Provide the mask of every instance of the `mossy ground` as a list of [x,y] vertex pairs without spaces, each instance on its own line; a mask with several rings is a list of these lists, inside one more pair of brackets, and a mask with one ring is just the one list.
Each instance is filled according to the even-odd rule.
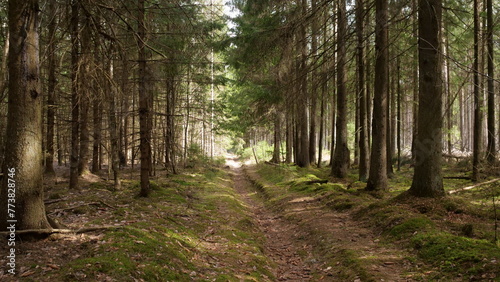
[[[266,194],[275,195],[269,200],[276,207],[281,208],[292,199],[306,196],[322,204],[323,208],[348,213],[359,223],[372,229],[377,234],[381,234],[381,244],[398,246],[408,252],[407,260],[416,266],[408,272],[412,280],[459,280],[480,279],[491,280],[500,279],[500,250],[498,242],[494,242],[495,234],[495,204],[497,209],[497,216],[500,216],[500,183],[496,182],[469,190],[460,191],[440,199],[427,199],[410,197],[404,193],[411,185],[412,169],[407,166],[396,172],[390,180],[388,194],[374,195],[364,191],[364,183],[358,181],[355,169],[347,179],[341,181],[329,177],[329,168],[300,168],[293,166],[261,166],[256,167],[255,176]],[[357,276],[369,280],[370,275],[362,275],[363,264],[367,259],[361,254],[351,250],[341,250],[338,255],[331,256],[332,261],[339,265],[346,265],[344,279],[353,278],[352,270],[357,264],[359,269]],[[459,190],[464,187],[473,185],[469,179],[444,178],[445,191]],[[456,166],[447,166],[444,170],[445,176],[455,177],[464,175],[463,169]],[[330,179],[328,184],[307,183],[318,179]],[[319,242],[318,246],[323,245],[322,250],[328,249],[328,244]],[[493,199],[497,199],[494,206]]]
[[[252,213],[249,204],[234,187],[231,170],[208,166],[189,168],[176,175],[168,175],[159,168],[151,183],[152,191],[150,198],[139,198],[138,170],[124,170],[121,189],[116,190],[105,174],[83,182],[79,191],[69,191],[64,179],[46,181],[47,210],[51,217],[70,228],[108,225],[116,228],[76,235],[53,235],[41,241],[21,242],[17,245],[17,276],[0,275],[1,281],[276,281],[272,271],[275,263],[266,253],[266,240]],[[260,196],[251,196],[263,202],[263,206],[294,226],[294,239],[290,241],[306,265],[314,266],[309,274],[312,280],[337,281],[392,281],[400,279],[427,281],[498,280],[500,276],[500,251],[495,238],[495,222],[493,198],[500,198],[500,187],[498,182],[468,190],[460,191],[463,187],[473,185],[468,179],[444,179],[446,191],[460,190],[452,195],[439,199],[413,198],[403,193],[411,184],[411,168],[405,167],[395,173],[390,182],[388,193],[375,195],[364,191],[365,183],[357,181],[356,170],[352,170],[346,180],[333,179],[329,175],[329,168],[301,168],[286,165],[272,166],[264,164],[246,169]],[[460,176],[465,173],[458,167],[445,167],[445,176]],[[0,251],[7,253],[7,244],[1,244]],[[329,183],[313,183],[327,178]],[[3,266],[6,262],[4,255],[0,260]]]
[[119,228],[78,235],[54,235],[42,241],[20,243],[16,276],[0,276],[2,281],[201,281],[256,281],[273,277],[265,266],[271,263],[262,253],[262,235],[255,227],[247,209],[235,194],[228,170],[213,167],[186,170],[177,175],[167,175],[159,170],[151,182],[152,194],[147,198],[137,197],[139,187],[137,171],[125,171],[121,189],[115,190],[109,181],[82,183],[80,191],[68,191],[65,183],[47,182],[47,198],[64,200],[46,206],[49,214],[71,228],[77,229],[84,226],[111,225]]

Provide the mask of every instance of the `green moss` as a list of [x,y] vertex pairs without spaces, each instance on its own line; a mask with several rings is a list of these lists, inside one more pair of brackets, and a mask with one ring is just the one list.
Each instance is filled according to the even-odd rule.
[[397,239],[401,239],[417,232],[421,232],[425,231],[434,226],[434,224],[431,220],[426,217],[416,217],[414,218],[410,218],[397,225],[396,225],[389,230],[389,235]]
[[172,182],[176,183],[182,186],[188,186],[192,184],[182,179],[173,179]]
[[[500,260],[500,249],[493,244],[485,240],[480,240],[462,237],[442,232],[425,233],[414,236],[411,241],[413,245],[418,251],[418,255],[427,261],[432,263],[445,271],[458,271],[464,273],[477,274],[475,273],[492,271],[496,273],[500,273],[496,262]],[[481,269],[477,268],[478,264],[481,264]]]

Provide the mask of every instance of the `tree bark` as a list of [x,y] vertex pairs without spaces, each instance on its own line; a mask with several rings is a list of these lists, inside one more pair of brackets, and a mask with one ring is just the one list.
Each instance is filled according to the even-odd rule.
[[78,25],[79,9],[79,2],[76,0],[71,0],[71,17],[70,21],[71,29],[70,27],[71,45],[71,99],[71,135],[70,170],[70,174],[69,189],[78,189],[78,180],[79,172],[78,174],[79,152],[79,122],[80,102],[78,82],[77,77],[79,58],[79,29]]
[[479,72],[479,34],[480,30],[479,13],[479,5],[478,0],[474,0],[474,48],[473,77],[474,111],[473,136],[473,162],[472,177],[473,181],[478,181],[480,177],[480,171],[479,170],[482,147],[482,110],[481,112],[482,102],[480,89]]
[[110,58],[108,69],[108,94],[107,100],[108,104],[108,118],[110,139],[110,143],[111,167],[113,172],[113,176],[114,184],[115,189],[121,189],[120,170],[119,145],[119,119],[117,111],[116,112],[117,94],[116,87],[114,83],[114,77],[113,60],[114,59]]
[[280,111],[276,110],[274,112],[274,125],[273,150],[272,159],[269,161],[272,163],[280,163],[281,161],[280,154],[281,146],[281,116]]
[[331,173],[333,177],[344,178],[347,176],[350,163],[350,154],[347,141],[347,94],[346,85],[347,81],[346,60],[347,23],[346,6],[345,0],[341,0],[339,3],[338,12],[338,19],[337,58],[337,118],[336,127],[337,131],[336,144],[332,165],[332,169]]
[[[100,162],[101,164],[100,155],[100,148],[102,136],[101,132],[102,128],[102,112],[101,101],[100,97],[95,97],[93,103],[93,131],[94,129],[92,156],[92,166],[91,170],[94,174],[100,170]],[[94,90],[97,91],[97,89]]]
[[168,70],[169,74],[167,74],[166,82],[166,89],[167,93],[166,102],[166,124],[165,153],[165,166],[167,169],[171,169],[172,173],[176,174],[175,158],[175,154],[174,150],[175,146],[175,126],[174,119],[176,99],[175,80],[175,76],[172,72],[174,70]]
[[80,73],[78,79],[80,87],[80,121],[79,119],[80,127],[80,141],[79,156],[78,171],[80,176],[90,173],[89,166],[89,159],[90,153],[89,149],[90,143],[89,114],[91,97],[91,86],[90,73],[92,56],[91,51],[91,28],[90,26],[91,22],[90,15],[85,13],[82,24],[81,31],[82,29],[81,46]]
[[452,153],[452,133],[451,135],[453,119],[452,121],[453,103],[453,98],[451,92],[450,70],[449,57],[448,59],[449,49],[449,45],[447,36],[446,32],[446,28],[442,28],[443,36],[443,40],[444,44],[443,49],[444,58],[445,58],[443,62],[444,64],[443,68],[444,72],[444,83],[446,99],[446,122],[447,130],[446,134],[447,148],[448,154],[451,155]]
[[368,142],[368,136],[367,131],[368,127],[367,116],[367,110],[365,76],[365,56],[364,52],[365,48],[364,43],[364,0],[356,0],[356,23],[357,45],[357,64],[358,68],[357,70],[358,74],[357,81],[357,90],[359,102],[359,119],[360,123],[359,130],[359,181],[366,181],[368,176],[369,165]]
[[[51,175],[55,174],[53,163],[54,163],[54,147],[55,125],[55,116],[56,106],[55,102],[56,96],[56,86],[57,82],[55,74],[56,70],[56,44],[55,39],[57,22],[55,16],[53,16],[48,25],[48,35],[49,41],[47,49],[48,78],[47,93],[47,121],[46,146],[45,173]],[[49,15],[56,15],[56,5],[55,1],[50,1],[48,5]]]
[[442,4],[441,0],[419,0],[419,46],[419,95],[418,132],[415,145],[416,160],[413,181],[409,193],[415,196],[426,197],[439,197],[445,195],[442,179],[442,128],[443,124],[442,107],[442,72],[441,41],[440,35],[441,27]]
[[[396,149],[395,143],[396,137],[395,139],[396,131],[396,96],[397,98],[396,87],[397,82],[396,80],[397,76],[393,76],[391,83],[390,97],[389,101],[390,103],[390,107],[388,107],[388,123],[387,127],[388,130],[387,135],[388,133],[387,139],[388,137],[387,146],[387,170],[388,177],[392,178],[394,174],[393,165],[393,160],[395,153],[395,147]],[[392,65],[392,69],[394,70],[396,66]]]
[[[317,139],[316,137],[317,129],[316,131],[317,117],[317,108],[318,92],[317,90],[318,86],[317,71],[316,64],[314,63],[311,74],[311,104],[310,115],[309,138],[309,160],[311,164],[315,164],[317,159],[316,156]],[[312,20],[311,27],[311,53],[313,58],[313,62],[315,62],[317,62],[318,46],[317,38],[318,34],[318,16],[314,16]],[[312,0],[311,3],[313,13],[316,13],[317,7],[317,0]]]
[[151,128],[150,124],[151,118],[151,107],[150,103],[152,95],[147,85],[148,81],[146,57],[146,49],[145,6],[145,0],[138,0],[138,44],[139,48],[138,53],[139,75],[138,79],[139,97],[139,113],[140,135],[140,152],[141,170],[140,177],[141,189],[139,195],[142,197],[148,197],[150,192],[150,184],[149,177],[151,166]]
[[369,176],[366,189],[370,191],[382,191],[387,189],[387,102],[389,87],[388,61],[389,57],[388,50],[388,5],[387,0],[376,0],[375,47],[375,55],[376,57],[375,68],[374,100],[372,130],[372,145]]
[[398,57],[396,62],[397,66],[397,116],[396,120],[397,126],[397,134],[396,138],[397,146],[397,170],[400,171],[401,167],[401,162],[402,138],[403,138],[401,134],[402,133],[401,128],[402,122],[402,118],[401,114],[402,110],[401,103],[402,97],[403,95],[401,87],[401,78],[400,57]]
[[[415,160],[416,156],[416,143],[418,123],[418,103],[419,91],[418,87],[419,85],[419,81],[418,64],[415,64],[412,70],[413,94],[413,101],[412,114],[413,112],[412,142],[411,147],[412,159]],[[413,35],[416,40],[415,45],[419,44],[418,43],[418,21],[417,17],[418,13],[417,14],[418,7],[416,2],[420,0],[412,0],[412,7],[414,11],[412,14],[412,18],[414,34]],[[418,48],[415,48],[415,52],[413,52],[413,62],[418,62]]]
[[487,116],[487,123],[488,133],[487,138],[488,142],[487,149],[487,159],[490,164],[494,163],[496,161],[495,118],[495,110],[494,69],[494,56],[493,33],[494,24],[493,17],[493,11],[492,0],[486,0],[487,20],[487,32],[486,36],[487,44],[487,89],[488,93],[487,100],[487,107],[488,111]]
[[128,61],[127,55],[123,53],[122,61],[121,84],[121,92],[123,99],[123,104],[121,117],[122,119],[122,125],[120,128],[121,137],[120,148],[120,165],[123,167],[127,165],[128,161],[129,143],[129,139],[128,135],[129,131],[130,107],[130,101],[128,81],[129,76]]
[[[298,129],[300,133],[298,147],[299,149],[296,162],[299,167],[306,167],[310,165],[309,147],[310,147],[309,139],[308,112],[308,108],[309,99],[307,91],[307,53],[306,28],[305,23],[302,23],[300,28],[299,47],[301,53],[297,80],[300,88],[299,93],[299,99],[297,99],[298,119],[299,124]],[[306,0],[301,1],[302,16],[306,14],[306,9],[307,5]]]
[[286,140],[286,145],[285,162],[288,164],[292,163],[293,159],[292,157],[293,155],[293,124],[292,119],[293,121],[293,116],[290,102],[287,102],[286,107],[285,115],[286,115],[285,119],[286,127],[286,132],[285,136]]
[[[9,0],[8,5],[8,23],[10,36],[9,43],[10,47],[8,60],[9,82],[7,129],[6,150],[3,170],[5,173],[0,191],[0,201],[5,208],[0,209],[0,229],[3,230],[12,225],[8,220],[18,220],[14,223],[17,230],[50,228],[45,212],[44,197],[44,192],[42,184],[43,171],[42,160],[42,98],[39,67],[39,4],[37,0]],[[10,211],[6,208],[8,204],[13,204],[12,208],[15,212]],[[14,203],[8,199],[15,199]]]

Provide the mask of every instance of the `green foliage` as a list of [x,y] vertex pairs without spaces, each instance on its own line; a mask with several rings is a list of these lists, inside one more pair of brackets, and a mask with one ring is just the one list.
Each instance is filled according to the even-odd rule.
[[254,147],[248,147],[242,150],[239,156],[243,159],[254,159],[253,150],[252,148],[256,149],[255,150],[256,155],[259,162],[265,161],[271,159],[273,150],[273,146],[269,144],[265,141],[262,141],[257,143]]
[[188,149],[188,157],[186,163],[186,167],[188,168],[207,167],[211,166],[222,167],[225,162],[225,158],[222,156],[217,156],[213,158],[206,155],[203,151],[200,145],[196,143],[191,143]]

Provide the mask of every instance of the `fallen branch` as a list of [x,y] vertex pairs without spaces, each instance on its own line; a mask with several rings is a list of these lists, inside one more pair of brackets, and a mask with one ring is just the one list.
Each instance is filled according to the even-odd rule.
[[[123,227],[121,226],[97,226],[93,227],[84,227],[76,230],[70,229],[50,229],[52,228],[44,229],[32,229],[20,230],[16,230],[16,235],[24,235],[28,234],[33,235],[40,235],[63,234],[81,234],[96,231],[112,229],[119,229]],[[11,231],[6,231],[8,232],[0,232],[0,235],[9,235]]]
[[112,209],[114,209],[114,207],[102,201],[98,201],[100,202],[95,202],[87,203],[71,207],[60,209],[55,210],[48,214],[51,215],[60,212],[72,210],[77,208],[85,206],[98,205],[103,205]]
[[442,156],[446,158],[455,158],[456,160],[468,158],[465,156],[460,156],[447,154],[443,153]]
[[449,176],[445,177],[442,178],[446,179],[456,179],[467,180],[471,180],[472,178],[468,176]]
[[306,184],[313,184],[317,183],[321,184],[328,183],[328,180],[324,179],[321,179],[317,180],[312,180],[304,182]]
[[493,183],[499,181],[500,181],[500,178],[497,178],[492,180],[480,183],[470,186],[454,190],[449,191],[448,193],[451,194],[458,192],[474,189],[474,188],[487,184]]
[[67,198],[63,198],[59,199],[45,200],[44,202],[46,205],[59,202],[67,200],[65,199]]

